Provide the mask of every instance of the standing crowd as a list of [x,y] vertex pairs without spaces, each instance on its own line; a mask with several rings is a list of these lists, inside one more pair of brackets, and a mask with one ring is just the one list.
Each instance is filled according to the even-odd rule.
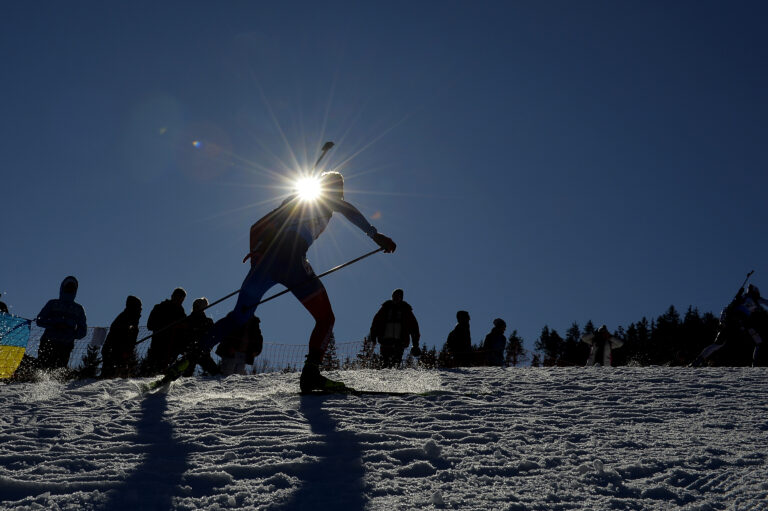
[[[259,317],[253,316],[243,325],[222,339],[215,352],[221,359],[217,365],[203,341],[214,326],[214,321],[204,313],[209,304],[206,298],[195,299],[188,315],[183,306],[186,296],[185,289],[175,288],[169,297],[153,307],[147,319],[147,329],[153,332],[146,357],[139,363],[135,349],[139,341],[139,322],[142,315],[142,301],[134,296],[128,296],[123,309],[112,323],[101,348],[101,377],[106,378],[155,375],[164,372],[181,358],[190,362],[183,372],[184,377],[192,375],[198,365],[206,375],[246,374],[247,368],[262,351],[263,341]],[[764,355],[761,351],[763,339],[768,332],[768,315],[763,307],[768,305],[756,286],[751,284],[739,292],[722,313],[716,338],[690,365],[697,366],[707,364],[717,354],[721,363],[735,366],[746,341],[750,342],[752,365],[762,365]],[[61,282],[59,297],[48,301],[36,317],[36,324],[43,329],[36,364],[38,368],[49,370],[67,367],[76,340],[84,338],[88,329],[84,307],[75,301],[79,282],[71,275]],[[412,358],[421,356],[419,325],[412,306],[404,300],[404,290],[395,288],[389,300],[384,301],[374,316],[370,328],[370,339],[379,346],[380,366],[386,368],[400,368],[407,347]],[[473,346],[470,328],[470,313],[460,309],[456,314],[456,324],[448,334],[444,349],[447,368],[480,365],[502,367],[506,365],[507,338],[505,320],[496,318],[480,346]],[[613,352],[622,346],[623,340],[611,333],[605,324],[580,338],[590,348],[586,366],[612,366]],[[0,313],[8,314],[8,306],[0,301]]]

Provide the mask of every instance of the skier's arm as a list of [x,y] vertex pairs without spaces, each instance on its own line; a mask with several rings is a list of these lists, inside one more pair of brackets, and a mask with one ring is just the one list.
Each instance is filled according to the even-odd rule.
[[387,252],[394,252],[396,248],[396,244],[388,237],[378,232],[376,228],[370,224],[355,206],[343,200],[334,200],[332,204],[333,211],[341,213],[346,218],[365,233]]

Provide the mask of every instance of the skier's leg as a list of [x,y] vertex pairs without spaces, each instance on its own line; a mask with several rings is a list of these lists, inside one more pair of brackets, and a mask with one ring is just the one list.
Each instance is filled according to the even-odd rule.
[[326,291],[320,280],[315,275],[307,261],[303,260],[300,265],[293,267],[294,271],[285,276],[287,280],[280,282],[290,288],[296,297],[315,319],[315,324],[309,340],[309,351],[300,379],[301,391],[306,392],[317,389],[329,389],[344,388],[343,384],[326,378],[320,374],[319,367],[330,339],[335,321],[335,317]]
[[310,352],[319,352],[322,356],[325,352],[335,323],[335,317],[333,313],[329,298],[325,289],[320,283],[321,289],[311,296],[307,297],[301,302],[314,318],[316,322],[310,337],[309,344],[309,348]]

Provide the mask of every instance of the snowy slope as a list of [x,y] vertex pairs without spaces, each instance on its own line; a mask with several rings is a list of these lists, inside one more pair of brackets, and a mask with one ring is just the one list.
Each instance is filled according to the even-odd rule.
[[768,371],[761,369],[620,368],[510,369],[478,368],[452,371],[350,371],[337,373],[340,378],[360,388],[410,390],[444,389],[452,392],[425,396],[298,396],[296,374],[276,374],[218,379],[189,378],[175,383],[168,392],[139,397],[137,380],[92,381],[61,384],[54,381],[0,386],[0,509],[250,509],[377,510],[431,508],[482,510],[714,509],[768,510]]

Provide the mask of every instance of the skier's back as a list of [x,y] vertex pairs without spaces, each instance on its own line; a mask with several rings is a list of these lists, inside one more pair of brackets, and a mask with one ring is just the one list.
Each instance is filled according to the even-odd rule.
[[335,317],[325,288],[310,266],[306,258],[307,249],[323,232],[334,212],[340,213],[370,237],[386,252],[393,252],[397,246],[391,239],[377,231],[354,206],[344,200],[343,176],[336,172],[328,172],[321,175],[320,180],[322,195],[317,201],[306,201],[297,196],[290,196],[277,208],[252,225],[250,232],[250,250],[243,261],[250,260],[252,266],[241,287],[236,306],[227,316],[218,321],[205,341],[206,347],[211,348],[233,332],[245,325],[253,315],[259,302],[268,289],[279,283],[288,288],[314,318],[316,323],[309,338],[309,351],[300,381],[301,390],[305,392],[311,390],[343,386],[320,375],[319,366],[328,344],[335,321]]

